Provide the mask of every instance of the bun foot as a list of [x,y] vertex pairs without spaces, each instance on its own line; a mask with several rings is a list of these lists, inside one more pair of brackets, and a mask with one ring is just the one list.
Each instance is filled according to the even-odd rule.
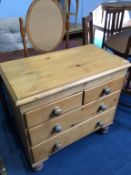
[[109,126],[107,126],[102,128],[101,127],[100,132],[103,134],[107,134],[109,131]]
[[37,172],[42,170],[44,165],[44,163],[40,163],[38,164],[31,168],[33,168],[33,170]]
[[103,134],[107,134],[109,130],[109,126],[105,126],[105,124],[101,121],[99,121],[96,126],[99,127],[99,131]]

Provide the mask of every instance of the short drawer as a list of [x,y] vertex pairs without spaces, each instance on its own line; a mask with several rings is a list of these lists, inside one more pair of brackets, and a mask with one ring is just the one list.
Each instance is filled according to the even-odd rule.
[[36,145],[42,142],[47,139],[48,139],[65,131],[66,130],[71,128],[84,121],[109,109],[117,105],[117,104],[119,97],[120,92],[117,92],[105,98],[89,104],[90,105],[86,105],[76,110],[74,110],[71,112],[65,114],[60,117],[52,119],[52,120],[44,122],[43,124],[39,125],[28,130],[28,134],[30,139],[30,142],[32,146]]
[[43,122],[48,120],[56,116],[56,117],[61,115],[65,113],[82,105],[82,94],[84,93],[80,93],[73,95],[69,97],[63,99],[59,101],[46,105],[28,112],[24,114],[25,118],[26,124],[28,128],[30,128],[42,123]]
[[31,150],[34,161],[35,162],[47,159],[49,155],[50,155],[70,144],[79,139],[101,128],[98,127],[98,122],[102,122],[105,126],[111,124],[113,120],[115,111],[115,108],[112,108],[112,109],[103,113],[99,115],[95,116],[89,120],[85,121],[86,122],[81,123],[59,135],[52,138],[47,141],[44,142],[32,148]]
[[93,88],[85,90],[84,93],[84,97],[83,104],[86,104],[103,97],[107,96],[116,91],[121,90],[124,80],[124,77],[121,77],[121,78],[110,81],[105,83]]

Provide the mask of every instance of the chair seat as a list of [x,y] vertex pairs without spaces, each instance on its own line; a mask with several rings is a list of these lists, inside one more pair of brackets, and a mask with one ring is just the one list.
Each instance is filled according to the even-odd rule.
[[[106,47],[111,49],[112,51],[117,52],[121,54],[125,54],[128,41],[128,40],[131,35],[131,30],[126,30],[124,31],[111,36],[105,41],[105,45]],[[131,54],[131,48],[129,54],[130,56]]]

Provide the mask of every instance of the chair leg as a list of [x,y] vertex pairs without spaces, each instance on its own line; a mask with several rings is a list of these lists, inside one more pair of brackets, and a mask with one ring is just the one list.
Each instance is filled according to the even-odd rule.
[[126,49],[124,57],[126,59],[128,59],[128,57],[131,47],[131,35],[128,40]]
[[131,92],[131,86],[130,88],[131,80],[131,68],[129,68],[129,71],[126,84],[125,87],[126,90],[130,90]]
[[23,19],[20,17],[19,19],[20,27],[20,31],[22,39],[23,46],[24,50],[24,56],[27,57],[28,56],[28,52],[26,40],[25,38],[26,34],[25,32]]
[[[131,91],[131,84],[130,86],[131,82],[131,68],[129,68],[128,73],[127,81],[125,86],[125,90],[130,91]],[[129,37],[126,50],[124,57],[126,59],[128,59],[128,57],[131,47],[131,37]]]
[[[131,95],[131,68],[129,68],[128,76],[127,79],[126,83],[122,92],[125,94],[129,95],[130,97]],[[125,102],[119,102],[120,105],[131,108],[131,103]]]
[[79,0],[75,0],[76,4],[76,12],[75,13],[71,13],[71,8],[70,10],[71,4],[71,0],[67,0],[66,2],[65,0],[65,5],[67,9],[66,12],[68,12],[68,13],[70,17],[70,13],[71,14],[75,15],[75,25],[77,22],[78,14],[79,4]]
[[82,22],[83,34],[83,45],[89,44],[88,43],[88,37],[86,23],[86,19],[84,18],[82,18]]
[[70,10],[71,0],[64,0],[64,10],[66,14],[67,12],[69,16],[70,14]]
[[75,23],[77,23],[78,14],[79,4],[79,0],[76,0],[76,10],[75,19]]
[[70,12],[71,0],[68,0],[68,15],[70,15]]
[[69,33],[70,27],[69,14],[67,12],[66,19],[66,49],[70,48],[69,47]]

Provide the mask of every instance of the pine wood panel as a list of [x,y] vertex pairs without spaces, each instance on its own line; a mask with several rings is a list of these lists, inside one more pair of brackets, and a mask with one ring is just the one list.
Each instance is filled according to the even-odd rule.
[[0,68],[0,72],[11,94],[16,105],[21,105],[33,101],[40,99],[44,97],[61,91],[81,84],[107,75],[120,70],[128,68],[130,66],[129,62],[124,60],[121,58],[101,49],[97,48],[93,45],[87,45],[62,51],[50,53],[33,57],[8,62],[4,63],[1,63]]
[[[28,130],[29,135],[32,147],[40,143],[49,138],[59,134],[64,131],[75,126],[81,122],[82,122],[98,114],[103,112],[104,111],[99,111],[101,103],[107,106],[107,109],[105,110],[108,110],[113,107],[116,106],[119,98],[120,91],[119,91],[103,99],[84,106],[76,110],[70,112],[61,116],[62,117],[55,118],[49,121],[45,122],[44,123],[33,128]],[[59,133],[54,132],[54,128],[57,124],[58,125],[61,127],[62,127],[62,131]]]
[[29,128],[42,123],[43,122],[52,118],[52,117],[56,117],[53,115],[53,111],[56,106],[60,108],[62,110],[62,114],[63,114],[71,110],[81,106],[82,104],[82,97],[83,93],[81,93],[83,92],[76,94],[72,96],[66,97],[68,98],[63,98],[63,99],[50,104],[46,105],[43,106],[33,110],[26,113],[25,114],[25,119],[27,127],[29,127]]
[[106,88],[110,88],[111,92],[112,93],[116,91],[121,89],[123,85],[125,77],[123,77],[110,81],[98,86],[84,91],[84,102],[82,103],[86,104],[100,98],[104,98],[102,97],[107,96],[110,94],[107,94],[107,95],[103,93],[104,89]]
[[56,143],[59,143],[63,146],[60,148],[63,148],[68,145],[81,138],[99,129],[97,126],[98,121],[102,121],[105,125],[108,125],[112,123],[114,117],[115,109],[114,107],[112,110],[105,112],[89,120],[83,122],[78,125],[77,125],[73,128],[66,131],[55,137],[32,148],[33,158],[34,156],[34,162],[41,161],[39,160],[43,160],[46,158],[50,155],[54,153],[54,147]]
[[127,72],[127,69],[123,69],[123,70],[113,73],[97,79],[93,80],[77,86],[73,87],[67,89],[54,94],[48,96],[41,99],[39,99],[35,101],[33,101],[29,103],[25,104],[21,106],[20,105],[21,113],[23,114],[29,111],[33,111],[31,110],[38,108],[43,105],[48,105],[46,104],[53,103],[55,101],[56,101],[60,100],[69,96],[71,96],[77,93],[83,92],[84,90],[91,89],[100,85],[100,84],[107,83],[110,81],[114,81],[113,80],[121,78],[125,76]]

